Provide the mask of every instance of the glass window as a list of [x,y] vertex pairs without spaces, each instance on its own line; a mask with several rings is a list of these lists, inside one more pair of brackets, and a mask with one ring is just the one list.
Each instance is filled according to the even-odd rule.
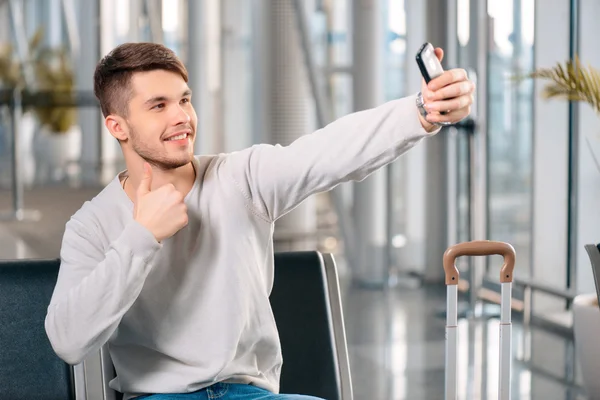
[[352,61],[352,44],[350,34],[350,15],[349,11],[350,3],[348,0],[332,0],[323,3],[327,16],[327,37],[328,49],[323,66],[328,78],[329,87],[328,88],[331,98],[333,118],[337,118],[352,112],[352,79],[349,73]]
[[385,52],[386,77],[385,78],[385,100],[392,100],[403,96],[405,91],[405,76],[404,71],[406,52],[406,17],[404,4],[404,0],[387,0],[387,18]]
[[533,128],[532,124],[534,88],[531,80],[518,81],[512,78],[528,73],[533,67],[534,25],[534,0],[488,0],[488,12],[491,23],[488,53],[488,137],[488,239],[506,241],[512,244],[516,249],[522,268],[518,268],[520,275],[528,272],[530,264],[531,249],[532,149]]
[[[385,62],[385,85],[384,94],[386,102],[406,95],[406,40],[407,28],[405,0],[386,0],[386,20]],[[408,240],[406,234],[407,226],[406,175],[406,160],[402,158],[388,166],[388,196],[391,226],[389,230],[392,267],[398,267],[402,254],[402,250],[406,245]]]
[[185,39],[187,32],[187,4],[182,0],[162,0],[161,11],[161,22],[163,33],[163,41],[165,45],[174,51],[181,57],[185,52],[185,46],[187,43]]

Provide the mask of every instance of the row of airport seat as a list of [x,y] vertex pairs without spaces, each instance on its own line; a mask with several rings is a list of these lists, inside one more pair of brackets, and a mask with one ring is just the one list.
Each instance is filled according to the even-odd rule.
[[[60,260],[56,259],[0,260],[0,399],[55,400],[120,400],[122,395],[109,388],[108,384],[115,374],[108,352],[104,346],[95,354],[90,355],[80,364],[71,367],[56,356],[45,333],[44,321],[60,267]],[[335,261],[333,255],[314,251],[275,253],[275,279],[270,299],[280,336],[284,361],[281,378],[281,392],[306,394],[330,400],[352,400],[352,387],[339,282]]]

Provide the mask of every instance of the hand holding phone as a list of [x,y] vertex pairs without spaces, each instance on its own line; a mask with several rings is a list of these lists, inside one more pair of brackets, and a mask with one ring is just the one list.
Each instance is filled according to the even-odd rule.
[[[425,82],[422,86],[422,92],[417,95],[416,101],[422,121],[424,127],[429,130],[432,125],[450,125],[461,121],[469,115],[474,99],[475,84],[469,80],[466,70],[457,68],[445,72],[440,61],[443,56],[443,50],[434,48],[430,43],[426,43],[421,46],[416,56],[416,61]],[[432,90],[428,87],[433,79],[436,83]]]

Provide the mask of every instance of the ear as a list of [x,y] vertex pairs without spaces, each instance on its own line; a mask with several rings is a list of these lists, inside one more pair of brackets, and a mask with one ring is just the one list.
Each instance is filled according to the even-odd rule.
[[105,125],[113,137],[120,141],[126,141],[129,137],[129,131],[128,126],[125,120],[121,117],[114,115],[108,115],[105,120]]

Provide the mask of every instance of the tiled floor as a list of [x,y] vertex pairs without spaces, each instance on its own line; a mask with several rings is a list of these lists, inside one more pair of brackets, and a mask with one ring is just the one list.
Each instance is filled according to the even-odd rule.
[[[346,286],[344,290],[344,306],[355,393],[355,399],[400,400],[419,400],[442,399],[444,395],[445,330],[445,287],[427,287],[416,289],[397,288],[386,291],[370,291]],[[565,353],[571,345],[568,341],[545,332],[534,330],[531,334],[534,344],[530,358],[533,368],[524,362],[524,351],[522,329],[516,320],[513,325],[513,352],[516,358],[512,365],[512,398],[525,400],[542,399],[585,399],[580,389],[547,377],[545,371],[563,379],[567,377],[565,363]],[[459,320],[459,380],[458,391],[460,399],[497,399],[499,323],[497,319],[475,321]]]
[[[343,280],[343,300],[353,377],[355,400],[427,400],[442,399],[444,387],[445,287],[399,288],[384,290],[360,289]],[[528,355],[523,345],[523,335],[516,320],[513,329],[513,352],[516,358],[513,362],[512,385],[513,399],[578,399],[585,399],[578,389],[566,383],[572,373],[572,342],[544,331],[534,330],[528,342],[531,350],[528,363],[520,362]],[[25,192],[25,205],[42,211],[42,220],[38,222],[0,222],[0,258],[31,257],[57,257],[65,221],[83,202],[97,193],[98,189],[70,189],[63,187],[50,187]],[[459,326],[459,399],[496,399],[498,375],[498,321],[493,319],[486,321],[473,321],[461,320]],[[9,207],[9,192],[0,190],[0,211]]]

